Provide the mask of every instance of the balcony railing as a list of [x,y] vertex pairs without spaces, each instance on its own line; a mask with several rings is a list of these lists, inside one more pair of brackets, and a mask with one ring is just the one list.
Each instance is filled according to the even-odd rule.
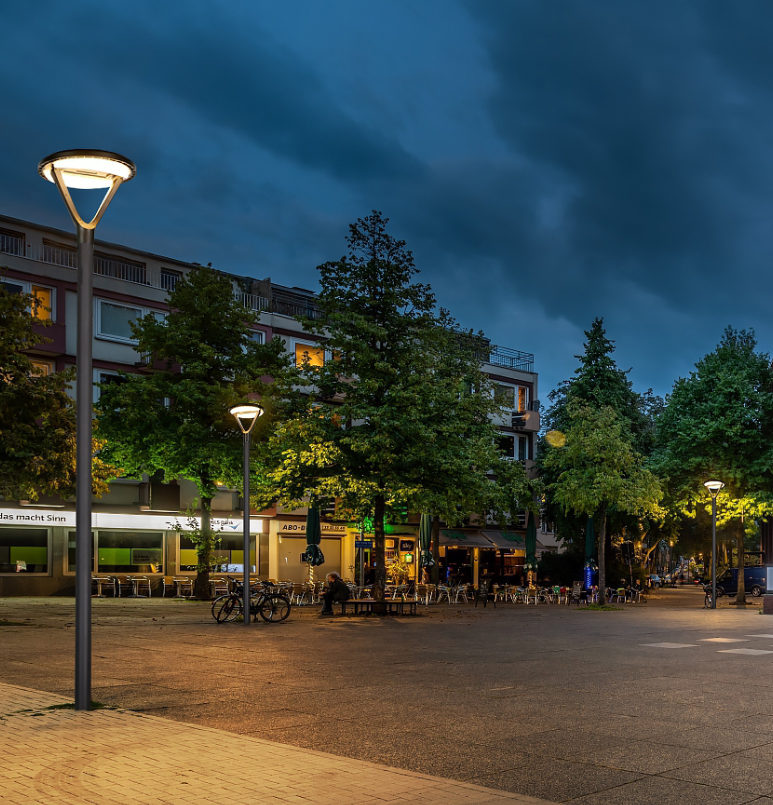
[[534,364],[534,355],[505,347],[490,345],[481,356],[482,360],[490,364],[494,365],[527,372],[533,372]]
[[24,256],[24,238],[7,233],[0,232],[0,252],[18,256]]

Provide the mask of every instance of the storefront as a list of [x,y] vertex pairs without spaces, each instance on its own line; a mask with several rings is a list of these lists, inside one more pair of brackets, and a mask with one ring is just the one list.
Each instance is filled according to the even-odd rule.
[[[302,560],[306,549],[306,519],[282,519],[278,518],[271,521],[268,573],[269,578],[299,582],[303,582],[309,580],[309,565]],[[314,569],[315,577],[321,579],[331,572],[337,572],[343,577],[353,578],[354,563],[353,548],[353,537],[346,525],[323,522],[321,524],[321,540],[320,547],[325,559],[324,564]]]
[[[75,511],[30,508],[0,509],[0,596],[31,595],[72,595],[75,587]],[[196,550],[189,538],[175,530],[176,523],[187,527],[187,519],[169,515],[93,512],[92,517],[92,572],[96,575],[147,575],[155,587],[164,575],[196,575]],[[212,517],[212,527],[216,534],[215,555],[222,560],[221,570],[240,573],[243,566],[242,519]],[[250,559],[252,568],[260,573],[268,569],[268,535],[262,533],[266,522],[263,518],[251,518],[250,525],[258,556],[253,548]]]
[[525,532],[510,531],[443,529],[440,533],[441,578],[452,583],[460,582],[478,585],[480,577],[488,576],[502,583],[520,583],[525,561]]

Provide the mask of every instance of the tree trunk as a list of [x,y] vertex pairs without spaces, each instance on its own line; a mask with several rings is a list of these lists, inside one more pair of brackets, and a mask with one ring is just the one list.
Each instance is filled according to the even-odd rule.
[[211,526],[211,498],[201,497],[201,541],[198,546],[197,553],[198,569],[193,590],[194,597],[201,600],[209,600],[211,596],[210,575],[210,565],[213,549],[213,536]]
[[372,592],[374,600],[382,603],[385,599],[386,570],[385,551],[384,520],[385,506],[385,499],[383,495],[376,495],[374,502],[374,541],[373,548],[375,556],[375,568],[373,588]]
[[599,563],[599,595],[598,602],[602,605],[606,603],[606,569],[605,565],[606,543],[606,528],[607,512],[606,505],[602,504],[597,515],[598,521],[598,535],[599,545],[598,549]]
[[744,525],[742,521],[738,527],[736,533],[737,553],[738,559],[737,563],[738,573],[738,584],[737,589],[736,604],[742,605],[746,604],[744,569],[745,564],[744,559]]
[[432,521],[432,551],[435,564],[431,569],[431,582],[436,585],[440,582],[440,553],[439,549],[440,523],[440,516],[434,515]]

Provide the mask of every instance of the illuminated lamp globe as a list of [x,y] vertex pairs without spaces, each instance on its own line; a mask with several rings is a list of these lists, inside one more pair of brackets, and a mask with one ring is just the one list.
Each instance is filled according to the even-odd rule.
[[704,485],[708,490],[711,493],[712,497],[716,497],[719,491],[724,487],[724,483],[720,481],[713,480],[709,480],[704,483]]
[[243,434],[248,434],[254,425],[258,417],[262,416],[264,412],[263,408],[257,405],[247,404],[242,404],[230,407],[229,411],[236,419],[240,429]]
[[38,167],[39,175],[55,184],[54,171],[58,171],[66,187],[76,189],[91,189],[110,188],[116,180],[123,182],[131,180],[136,174],[136,167],[132,161],[121,155],[107,151],[91,149],[77,149],[57,152],[41,160]]

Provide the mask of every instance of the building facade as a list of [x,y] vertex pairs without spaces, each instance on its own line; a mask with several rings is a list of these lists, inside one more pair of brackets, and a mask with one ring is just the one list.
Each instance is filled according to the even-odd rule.
[[[109,493],[93,502],[94,576],[147,575],[157,595],[164,579],[193,577],[196,563],[194,546],[178,531],[197,496],[195,485],[183,479],[164,484],[147,477],[112,481]],[[167,298],[177,281],[196,265],[111,243],[95,241],[93,366],[94,400],[98,400],[99,385],[118,378],[119,371],[142,372],[145,365],[131,334],[130,322],[151,312],[162,317],[168,309]],[[0,282],[9,291],[34,294],[46,309],[37,315],[52,319],[44,334],[50,341],[31,351],[34,363],[45,372],[59,372],[75,364],[77,292],[76,247],[74,234],[0,215]],[[74,593],[74,501],[42,498],[37,501],[0,501],[0,595],[68,595]],[[502,451],[533,469],[536,434],[539,428],[538,381],[531,354],[489,345],[482,360],[506,413],[496,421]],[[277,335],[298,363],[320,349],[314,336],[305,332],[295,316],[317,317],[314,292],[257,279],[225,274],[232,282],[236,299],[261,314],[253,338],[267,342]],[[256,550],[249,563],[261,577],[304,581],[309,569],[300,559],[305,547],[305,510],[283,511],[277,507],[250,515]],[[522,527],[506,535],[490,529],[444,530],[440,549],[447,566],[451,556],[470,568],[470,580],[477,580],[479,568],[522,564]],[[324,570],[355,578],[361,557],[366,566],[370,563],[367,534],[342,522],[323,518],[322,549],[326,559]],[[222,568],[243,567],[242,516],[238,490],[221,489],[212,501],[214,525],[219,531]],[[387,560],[399,554],[416,572],[417,524],[407,515],[404,522],[389,524]]]

